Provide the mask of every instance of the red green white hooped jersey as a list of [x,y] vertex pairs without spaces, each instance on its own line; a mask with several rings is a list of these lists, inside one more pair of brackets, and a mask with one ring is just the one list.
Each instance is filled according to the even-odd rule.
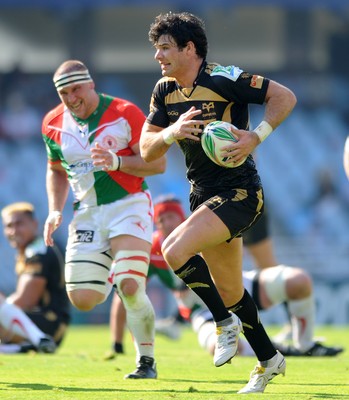
[[85,120],[77,119],[62,103],[43,117],[42,133],[46,148],[49,163],[61,163],[67,173],[74,196],[74,208],[76,209],[111,203],[130,194],[139,192],[148,188],[143,178],[134,176],[120,171],[104,171],[100,168],[93,165],[90,149],[98,142],[100,146],[121,156],[133,155],[132,146],[138,143],[145,117],[142,111],[134,104],[126,100],[105,95],[99,94],[100,99],[99,106],[91,116]]

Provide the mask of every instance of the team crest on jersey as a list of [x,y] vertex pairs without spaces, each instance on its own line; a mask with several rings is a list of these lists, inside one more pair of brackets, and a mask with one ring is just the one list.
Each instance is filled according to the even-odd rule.
[[94,232],[95,231],[89,230],[76,230],[75,232],[74,243],[89,243],[93,242]]
[[251,74],[247,72],[243,72],[240,76],[240,78],[245,79],[250,79],[252,75]]
[[103,137],[101,144],[100,144],[103,149],[107,150],[111,149],[113,150],[117,149],[117,142],[116,138],[110,135],[107,135]]
[[207,120],[210,119],[214,119],[216,118],[215,105],[213,101],[211,102],[203,102],[202,104],[202,108],[203,112],[202,114],[203,118]]
[[214,109],[214,103],[213,101],[208,103],[203,103],[202,105],[202,109],[208,112],[212,109]]

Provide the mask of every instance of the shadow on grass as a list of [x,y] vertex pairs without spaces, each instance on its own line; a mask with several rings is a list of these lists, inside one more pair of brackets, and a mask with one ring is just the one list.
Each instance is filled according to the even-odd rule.
[[162,381],[160,382],[180,382],[196,384],[223,384],[246,384],[248,379],[244,380],[235,380],[231,379],[225,380],[219,379],[209,380],[205,379],[201,380],[195,379],[181,379],[183,378],[177,379],[169,379],[165,378],[160,380]]
[[[75,387],[55,386],[38,383],[31,383],[29,384],[0,382],[2,385],[7,385],[7,389],[24,389],[35,391],[42,391],[75,392],[91,392],[106,393],[123,392],[128,393],[132,392],[137,393],[179,393],[192,393],[197,392],[211,394],[236,394],[236,390],[230,390],[222,392],[222,390],[216,390],[218,391],[210,390],[198,390],[191,386],[187,389],[180,390],[170,389],[157,389],[152,388],[148,390],[146,389],[141,389],[137,390],[133,388],[87,388]],[[6,388],[2,389],[0,387],[0,394],[2,390],[6,390]]]
[[346,394],[339,394],[323,393],[313,394],[313,393],[311,394],[312,398],[317,399],[317,398],[322,399],[348,399],[348,395]]
[[[203,390],[202,388],[198,389],[193,386],[204,382],[196,380],[180,380],[180,381],[194,385],[184,389],[179,390],[175,389],[159,389],[149,388],[148,390],[143,388],[138,390],[133,387],[131,388],[87,388],[77,387],[55,386],[39,383],[18,383],[0,382],[2,384],[7,386],[7,388],[0,389],[0,391],[12,388],[13,389],[18,389],[36,391],[76,392],[97,393],[111,393],[120,392],[131,393],[129,392],[138,393],[154,393],[154,395],[164,393],[176,393],[180,394],[187,393],[201,393],[210,395],[225,395],[236,394],[236,390]],[[337,394],[320,392],[322,393],[308,393],[314,399],[348,399],[348,394]],[[213,381],[209,382],[205,381],[207,383],[216,383],[245,384],[247,381],[233,381]],[[179,381],[174,379],[167,379],[163,381],[174,382]],[[317,384],[312,386],[329,386],[327,385]],[[298,394],[306,395],[307,393],[301,391]],[[272,381],[269,385],[273,385]],[[331,385],[335,387],[339,385]]]

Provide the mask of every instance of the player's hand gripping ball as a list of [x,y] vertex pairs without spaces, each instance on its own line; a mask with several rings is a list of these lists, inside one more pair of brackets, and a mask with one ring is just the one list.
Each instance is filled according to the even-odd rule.
[[236,127],[228,122],[220,121],[215,121],[208,124],[204,129],[203,133],[201,137],[201,144],[204,151],[208,158],[215,163],[220,166],[228,168],[234,168],[239,166],[245,162],[246,158],[237,164],[233,163],[226,163],[232,157],[221,157],[221,148],[228,145],[230,141],[231,142],[238,142],[231,129],[232,128],[236,129]]

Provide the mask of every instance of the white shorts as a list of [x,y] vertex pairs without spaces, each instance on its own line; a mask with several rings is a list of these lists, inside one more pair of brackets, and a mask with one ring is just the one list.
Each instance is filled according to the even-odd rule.
[[99,206],[80,209],[75,212],[72,220],[69,226],[69,235],[66,249],[68,258],[76,254],[101,253],[110,249],[110,239],[120,235],[130,235],[152,243],[153,221],[153,207],[150,193],[147,191],[129,195],[115,202]]

